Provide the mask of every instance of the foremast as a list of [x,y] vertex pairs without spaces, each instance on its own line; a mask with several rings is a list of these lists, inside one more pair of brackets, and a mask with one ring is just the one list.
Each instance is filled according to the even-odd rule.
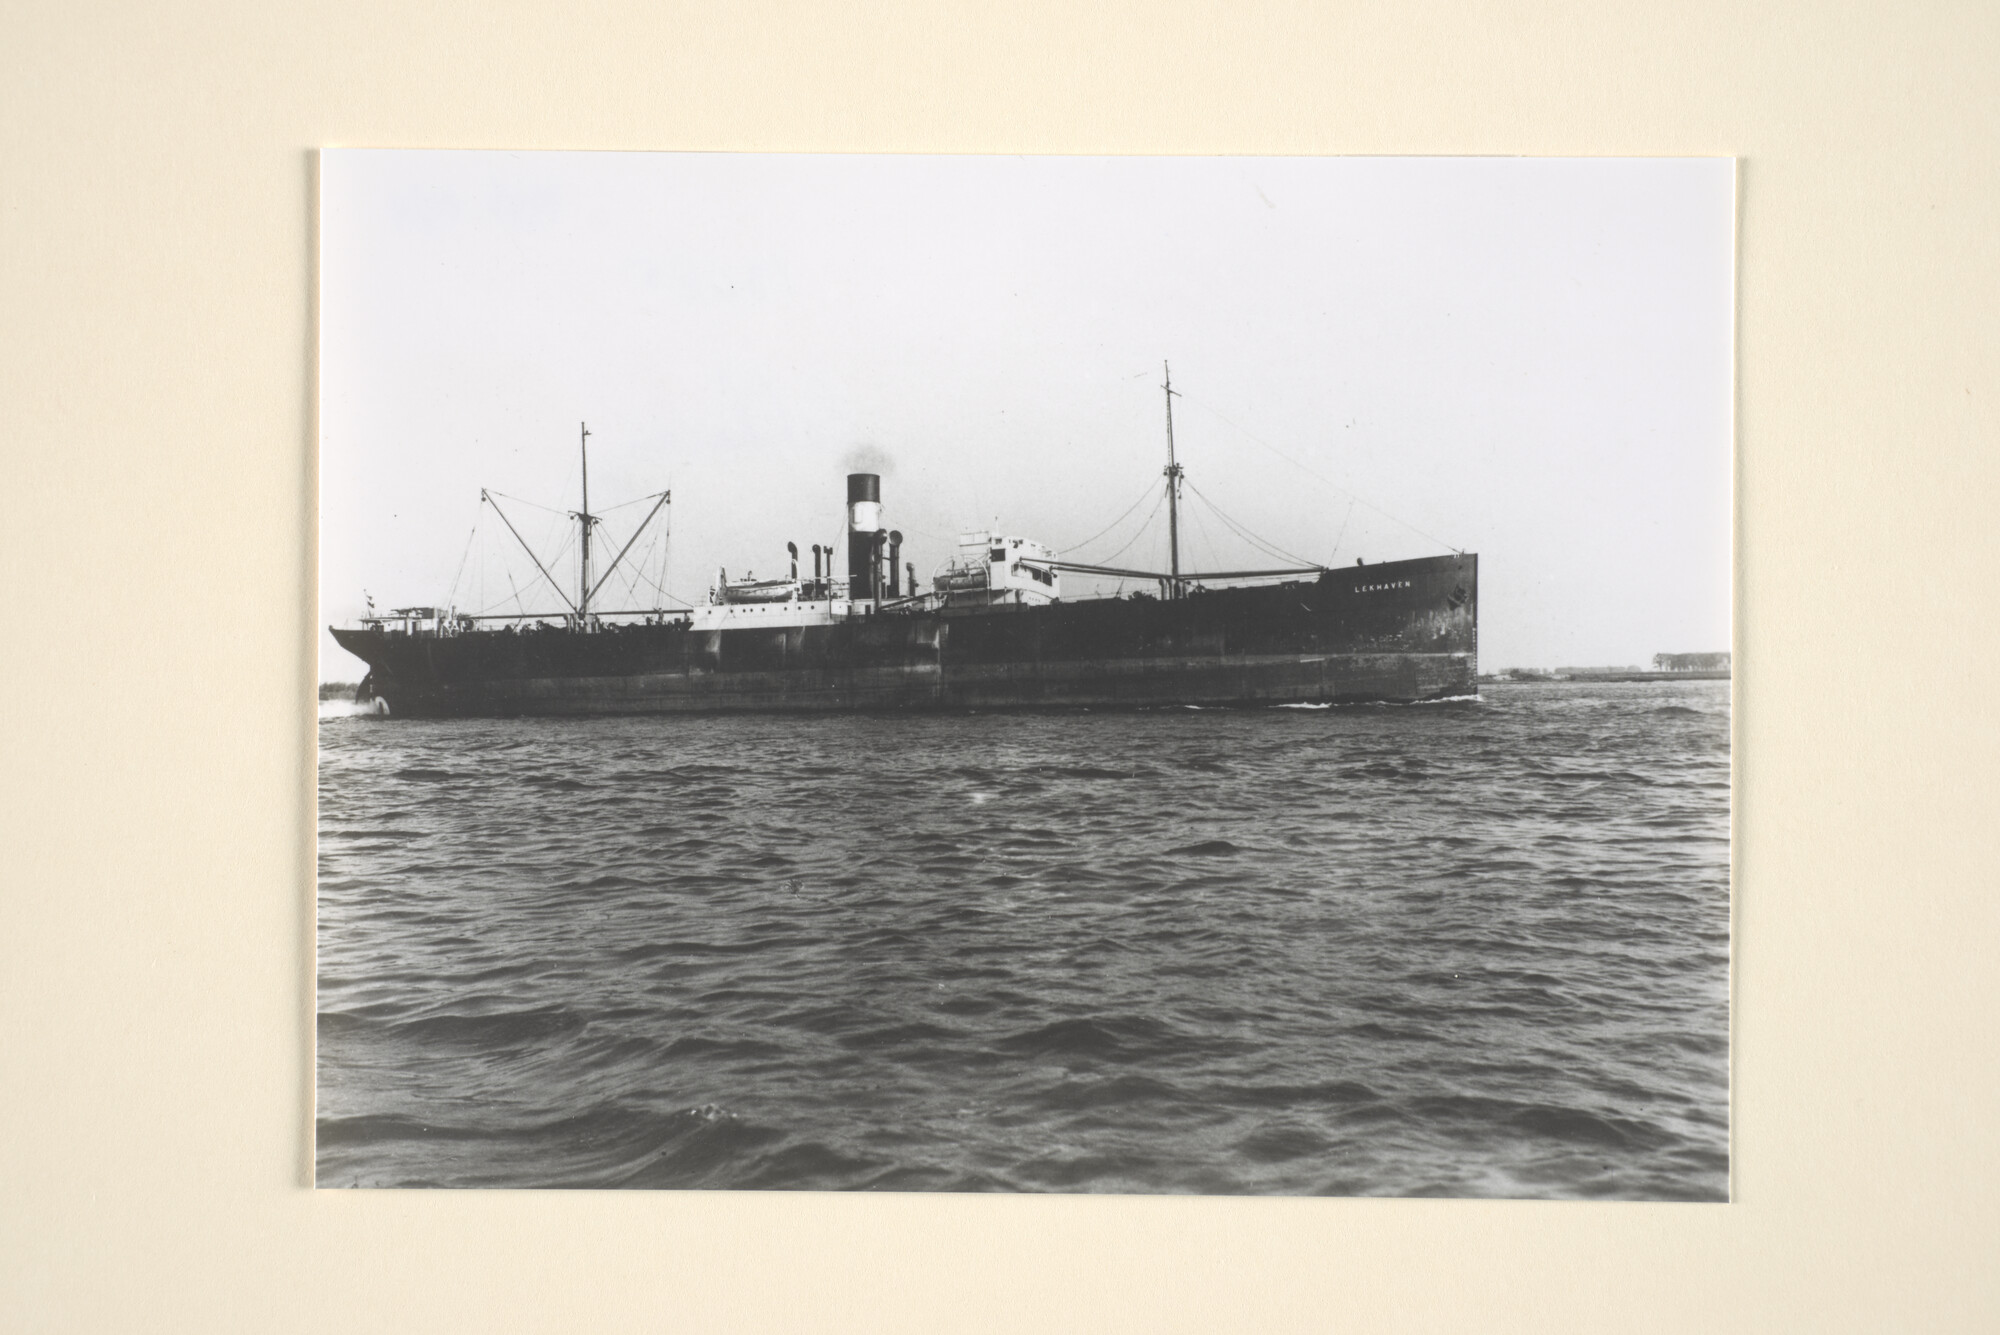
[[591,543],[592,529],[600,521],[589,513],[587,441],[590,435],[586,423],[580,422],[581,488],[581,509],[570,516],[579,522],[580,532],[579,594],[576,607],[578,629],[589,630],[589,605],[593,588],[591,580]]
[[[593,580],[592,530],[605,521],[590,513],[588,501],[588,423],[580,423],[581,508],[568,516],[578,522],[580,533],[577,596],[571,598],[512,522],[489,490],[481,489],[481,504],[489,504],[533,563],[537,571],[568,609],[566,621],[581,633],[593,629],[592,602],[657,515],[671,502],[671,490],[640,498],[656,502],[601,574]],[[486,619],[515,621],[534,614],[521,613],[489,618],[479,616],[460,618],[467,622]],[[607,615],[637,615],[636,611],[622,610]]]
[[1163,360],[1164,381],[1163,386],[1166,402],[1166,435],[1168,454],[1168,463],[1163,471],[1166,478],[1170,544],[1170,579],[1168,585],[1168,596],[1172,599],[1182,598],[1184,590],[1180,574],[1180,556],[1178,540],[1178,506],[1180,497],[1182,470],[1176,459],[1173,433],[1172,402],[1177,393],[1171,389],[1170,365]]

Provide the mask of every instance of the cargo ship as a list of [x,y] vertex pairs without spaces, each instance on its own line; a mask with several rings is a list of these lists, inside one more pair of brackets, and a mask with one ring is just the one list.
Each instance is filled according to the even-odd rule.
[[[601,574],[592,568],[587,426],[580,435],[583,485],[575,598],[521,539],[542,578],[562,599],[561,611],[468,617],[449,607],[409,606],[330,630],[339,644],[368,665],[355,698],[378,713],[404,717],[569,715],[754,711],[928,711],[1417,702],[1477,694],[1477,555],[1464,553],[1384,563],[1197,572],[1182,570],[1178,524],[1184,473],[1173,452],[1171,375],[1166,379],[1168,570],[1155,571],[1079,563],[1028,537],[985,531],[961,534],[955,552],[920,589],[914,564],[901,562],[902,533],[884,527],[880,474],[847,475],[844,552],[813,544],[811,576],[800,575],[798,546],[787,543],[791,572],[778,580],[719,576],[705,603],[684,610],[599,608],[605,581],[672,495],[659,492],[645,522]],[[1137,593],[1064,599],[1065,574],[1139,583]]]

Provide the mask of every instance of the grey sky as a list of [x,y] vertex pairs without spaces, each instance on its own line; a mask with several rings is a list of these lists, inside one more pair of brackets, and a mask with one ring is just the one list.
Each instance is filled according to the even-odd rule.
[[[787,539],[807,547],[839,536],[849,463],[880,460],[885,515],[922,575],[948,556],[957,532],[992,526],[1068,549],[1144,503],[1078,559],[1108,559],[1152,511],[1165,449],[1160,363],[1173,362],[1176,443],[1196,495],[1184,510],[1183,565],[1199,570],[1269,564],[1209,507],[1284,552],[1346,564],[1464,549],[1481,555],[1481,666],[1620,663],[1729,645],[1732,164],[1726,160],[865,157],[334,150],[322,161],[322,624],[359,616],[365,588],[385,607],[453,598],[461,611],[511,607],[509,576],[530,608],[558,606],[497,520],[477,505],[481,486],[559,510],[577,506],[577,422],[590,422],[592,509],[674,488],[667,588],[698,601],[722,567],[780,574]],[[558,517],[515,503],[507,513],[547,558],[563,542]],[[1118,562],[1164,568],[1165,512]],[[362,667],[321,634],[322,679],[354,679]],[[644,510],[611,512],[614,544]]]

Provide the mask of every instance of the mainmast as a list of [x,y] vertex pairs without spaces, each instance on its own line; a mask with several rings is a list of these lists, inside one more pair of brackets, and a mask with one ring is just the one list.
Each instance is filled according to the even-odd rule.
[[586,423],[580,423],[580,445],[582,468],[582,509],[578,516],[581,528],[580,549],[581,554],[578,611],[579,629],[588,630],[589,600],[591,589],[591,530],[593,519],[588,510],[588,482],[587,441],[589,434]]
[[1180,576],[1180,557],[1178,543],[1178,503],[1182,470],[1176,461],[1172,427],[1172,398],[1177,396],[1171,388],[1170,367],[1163,360],[1163,369],[1165,373],[1166,421],[1169,462],[1163,471],[1167,479],[1167,496],[1169,511],[1171,579],[1169,589],[1169,598],[1180,598],[1182,591]]

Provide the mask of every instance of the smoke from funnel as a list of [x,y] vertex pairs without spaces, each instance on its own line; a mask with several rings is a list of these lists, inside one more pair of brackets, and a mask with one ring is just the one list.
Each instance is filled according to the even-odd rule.
[[881,475],[892,473],[894,466],[893,457],[886,451],[872,444],[862,443],[850,448],[843,457],[843,470],[849,473],[870,473]]

